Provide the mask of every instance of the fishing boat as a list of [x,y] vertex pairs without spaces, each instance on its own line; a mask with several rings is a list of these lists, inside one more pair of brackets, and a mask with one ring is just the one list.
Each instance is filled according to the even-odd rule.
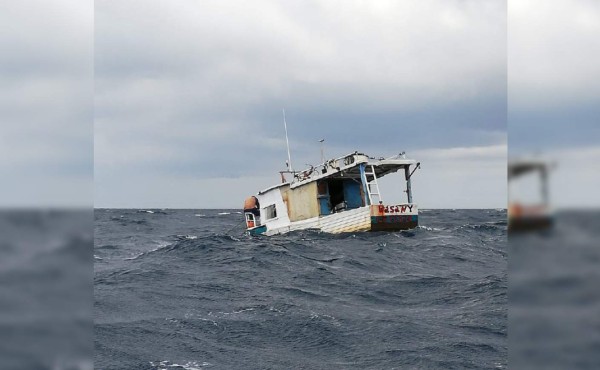
[[[418,226],[418,206],[413,202],[411,178],[421,164],[413,159],[407,159],[404,153],[388,158],[375,158],[359,152],[354,152],[338,158],[323,161],[320,165],[310,167],[302,171],[292,171],[288,161],[288,170],[280,171],[281,183],[267,188],[248,198],[244,203],[244,213],[247,229],[251,235],[261,234],[268,235],[281,234],[296,230],[315,229],[323,232],[335,233],[371,231],[396,231],[414,228]],[[403,175],[403,187],[406,194],[406,202],[399,204],[386,204],[379,189],[378,179],[398,172]]]
[[549,161],[537,158],[520,158],[509,160],[508,167],[508,179],[509,185],[516,180],[530,174],[537,175],[538,179],[540,200],[534,202],[526,203],[510,198],[508,210],[508,232],[514,232],[530,231],[547,229],[553,226],[554,222],[554,211],[550,204],[549,195],[549,185],[548,187],[549,174],[556,165]]

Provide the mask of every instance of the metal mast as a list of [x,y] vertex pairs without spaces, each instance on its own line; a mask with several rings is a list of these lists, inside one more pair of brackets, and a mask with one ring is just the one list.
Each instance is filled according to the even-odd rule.
[[288,159],[287,165],[288,169],[288,171],[292,172],[293,171],[292,168],[289,143],[288,137],[287,126],[285,115],[285,109],[283,109],[283,117],[285,132],[287,149]]

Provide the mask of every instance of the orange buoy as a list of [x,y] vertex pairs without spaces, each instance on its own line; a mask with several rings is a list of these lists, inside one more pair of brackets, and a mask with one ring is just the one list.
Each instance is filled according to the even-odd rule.
[[255,196],[251,196],[251,197],[246,198],[245,202],[244,200],[244,205],[243,209],[246,210],[257,208],[258,208],[258,201],[256,197]]

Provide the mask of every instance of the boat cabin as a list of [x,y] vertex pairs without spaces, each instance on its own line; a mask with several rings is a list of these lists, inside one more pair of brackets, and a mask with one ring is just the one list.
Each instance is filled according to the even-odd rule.
[[[420,164],[413,160],[398,156],[386,159],[382,158],[376,159],[361,153],[355,152],[342,157],[326,161],[320,165],[301,171],[281,171],[281,183],[261,191],[255,196],[259,205],[254,210],[243,207],[248,229],[253,233],[265,233],[270,234],[286,232],[295,229],[314,228],[334,232],[387,229],[394,230],[415,227],[417,223],[417,212],[416,205],[412,204],[411,176]],[[400,205],[385,205],[378,183],[378,178],[399,171],[403,174],[407,203]],[[373,227],[373,222],[380,225]]]

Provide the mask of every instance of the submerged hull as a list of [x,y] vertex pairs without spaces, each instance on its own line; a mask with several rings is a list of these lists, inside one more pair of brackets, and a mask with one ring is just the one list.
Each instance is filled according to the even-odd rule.
[[[412,199],[411,178],[421,163],[404,157],[404,153],[388,158],[380,158],[370,157],[362,153],[354,152],[342,157],[326,161],[316,167],[311,167],[304,171],[280,171],[282,182],[257,193],[244,202],[244,211],[247,229],[251,234],[276,235],[298,230],[313,229],[328,233],[339,233],[373,231],[396,231],[414,228],[418,225],[418,210]],[[404,204],[389,205],[384,203],[378,184],[378,178],[397,172],[403,173],[406,187],[403,191],[406,195]],[[284,174],[291,175],[291,179],[287,179]]]
[[552,228],[554,223],[554,212],[547,205],[531,206],[511,205],[508,210],[508,231],[511,233],[527,232],[532,231],[544,230]]
[[384,231],[397,231],[411,229],[418,226],[418,212],[417,205],[412,204],[390,206],[386,205],[378,205],[366,206],[329,215],[317,217],[300,221],[290,222],[277,222],[269,223],[250,229],[249,232],[254,235],[262,234],[269,235],[283,234],[292,231],[311,229],[333,234],[349,232]]
[[536,215],[538,216],[518,217],[509,217],[508,225],[508,229],[509,233],[517,233],[524,232],[537,231],[551,229],[554,224],[554,217],[551,215]]

